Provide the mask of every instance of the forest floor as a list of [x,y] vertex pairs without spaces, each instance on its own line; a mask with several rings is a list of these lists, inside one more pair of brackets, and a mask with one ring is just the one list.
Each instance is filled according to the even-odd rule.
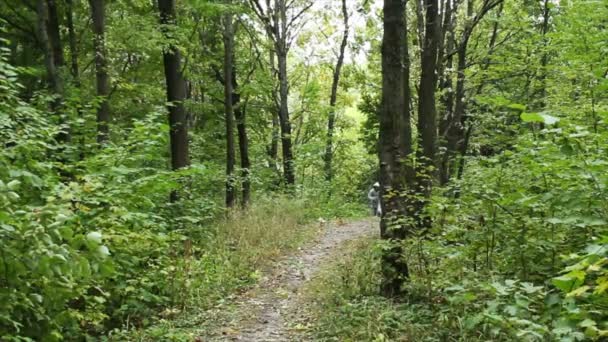
[[[232,299],[223,308],[218,308],[217,317],[221,317],[221,323],[209,332],[208,336],[201,337],[199,341],[306,341],[310,340],[306,333],[311,318],[308,308],[312,303],[303,298],[303,290],[310,281],[320,270],[332,260],[336,260],[344,251],[340,248],[345,242],[377,234],[377,222],[371,219],[352,222],[337,222],[324,225],[323,230],[315,241],[278,261],[272,268],[264,272],[258,285]],[[226,307],[231,307],[230,314],[226,314]]]

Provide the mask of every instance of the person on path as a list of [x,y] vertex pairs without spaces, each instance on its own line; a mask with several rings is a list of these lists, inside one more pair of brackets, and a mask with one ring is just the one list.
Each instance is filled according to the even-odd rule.
[[380,201],[380,185],[377,181],[376,183],[374,183],[372,187],[368,193],[368,198],[370,202],[370,206],[372,211],[373,216],[381,216]]

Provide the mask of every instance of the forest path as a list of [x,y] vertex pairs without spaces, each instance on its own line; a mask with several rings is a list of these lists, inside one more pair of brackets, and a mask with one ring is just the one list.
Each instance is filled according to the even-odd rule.
[[341,245],[347,241],[378,234],[377,221],[370,219],[359,221],[342,223],[338,222],[325,225],[324,230],[315,241],[279,261],[272,270],[264,275],[258,286],[236,298],[235,303],[237,315],[233,320],[225,323],[222,330],[209,337],[203,341],[250,341],[254,342],[279,341],[306,341],[307,337],[297,333],[303,326],[299,322],[306,321],[305,304],[300,299],[301,291],[306,283],[331,259],[339,256],[338,252]]

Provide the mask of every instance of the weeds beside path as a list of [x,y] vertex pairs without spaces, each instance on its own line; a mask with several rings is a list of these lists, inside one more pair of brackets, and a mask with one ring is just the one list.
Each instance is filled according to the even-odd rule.
[[343,243],[348,241],[377,233],[377,224],[372,219],[347,223],[334,223],[325,225],[324,230],[314,242],[302,248],[297,252],[281,260],[269,271],[262,275],[260,283],[254,288],[234,298],[233,303],[235,309],[232,318],[221,324],[222,328],[208,332],[208,336],[201,336],[202,341],[301,341],[307,339],[303,336],[298,336],[298,332],[303,327],[301,322],[305,319],[300,300],[301,290],[306,283],[334,254]]

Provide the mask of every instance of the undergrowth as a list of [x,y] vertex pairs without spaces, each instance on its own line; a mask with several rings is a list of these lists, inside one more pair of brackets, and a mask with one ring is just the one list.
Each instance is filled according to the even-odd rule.
[[[254,284],[259,280],[263,270],[270,266],[278,257],[296,248],[313,237],[315,233],[314,225],[306,225],[310,221],[308,213],[305,209],[305,201],[285,198],[260,200],[247,211],[234,211],[211,227],[214,237],[205,242],[193,243],[189,240],[184,241],[185,247],[180,255],[176,255],[171,277],[175,283],[175,294],[180,297],[176,304],[165,309],[153,324],[144,329],[133,329],[128,326],[114,331],[108,336],[111,341],[135,340],[140,341],[191,341],[198,336],[205,334],[205,330],[215,323],[211,316],[215,313],[210,309],[223,306],[232,296]],[[277,201],[282,206],[276,206]]]

